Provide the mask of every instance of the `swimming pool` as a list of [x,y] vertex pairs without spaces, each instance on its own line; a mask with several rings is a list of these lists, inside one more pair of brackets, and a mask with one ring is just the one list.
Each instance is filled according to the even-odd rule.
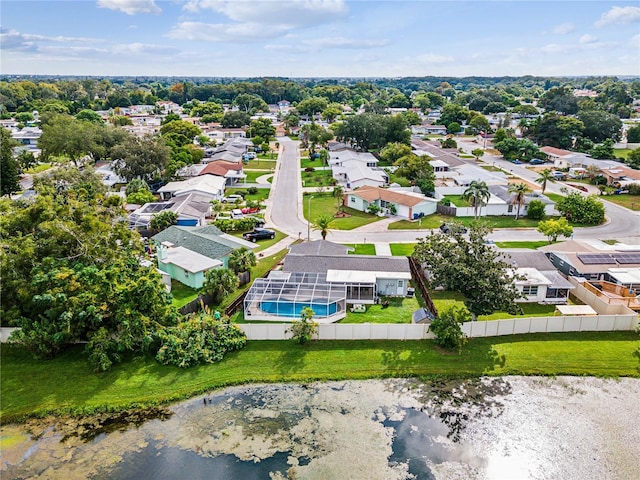
[[299,317],[303,308],[310,307],[315,313],[315,317],[327,317],[333,315],[339,311],[339,305],[337,302],[326,304],[322,304],[310,302],[274,301],[263,301],[260,305],[261,310],[267,313],[284,317]]

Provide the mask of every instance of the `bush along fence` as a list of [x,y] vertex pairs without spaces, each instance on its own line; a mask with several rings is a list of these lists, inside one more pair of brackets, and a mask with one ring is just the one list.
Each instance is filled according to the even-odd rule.
[[[634,331],[638,325],[638,316],[634,314],[619,315],[569,316],[532,317],[487,321],[466,322],[461,326],[466,336],[471,338],[536,333],[595,331]],[[434,338],[427,324],[319,324],[316,339],[323,340],[417,340]],[[248,340],[284,340],[291,337],[287,332],[290,324],[276,323],[263,323],[259,324],[240,324],[239,327],[245,332]]]

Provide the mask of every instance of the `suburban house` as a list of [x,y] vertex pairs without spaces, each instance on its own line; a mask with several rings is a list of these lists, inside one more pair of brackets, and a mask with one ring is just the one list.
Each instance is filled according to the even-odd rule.
[[413,135],[447,135],[447,130],[446,126],[442,125],[411,125],[411,131]]
[[551,262],[559,271],[568,276],[582,277],[588,280],[600,280],[617,282],[615,277],[623,272],[618,269],[629,269],[640,268],[640,246],[618,243],[612,245],[596,240],[587,240],[581,241],[570,240],[560,243],[544,246],[539,249],[547,254]]
[[114,172],[112,168],[112,164],[108,162],[98,162],[95,167],[95,173],[101,176],[103,185],[104,185],[110,188],[117,184],[126,184],[127,182],[126,178],[121,177]]
[[419,193],[403,188],[382,188],[376,187],[364,186],[356,190],[349,192],[345,195],[345,205],[356,210],[365,212],[368,211],[370,205],[375,205],[379,208],[386,214],[394,215],[411,220],[435,213],[437,208],[437,200]]
[[570,291],[576,287],[557,271],[544,252],[536,251],[504,251],[503,260],[510,262],[516,269],[516,274],[524,279],[515,280],[516,288],[524,296],[516,301],[524,303],[566,304],[568,300]]
[[152,239],[157,247],[164,242],[169,242],[176,246],[183,247],[200,254],[210,259],[221,261],[224,267],[228,267],[228,257],[232,251],[242,247],[253,249],[257,247],[255,244],[222,232],[222,231],[213,225],[209,225],[197,227],[178,226],[174,225],[153,236]]
[[364,186],[369,186],[380,187],[388,185],[389,178],[384,169],[377,167],[378,159],[370,153],[366,152],[357,152],[351,149],[342,149],[329,152],[329,164],[332,169],[333,177],[342,185],[349,189],[355,189]]
[[620,164],[607,168],[600,168],[600,172],[607,180],[607,185],[611,185],[617,187],[625,187],[634,183],[640,184],[640,171],[638,170],[632,169],[626,166]]
[[211,200],[221,200],[223,196],[226,183],[225,177],[210,175],[199,175],[199,176],[180,181],[169,182],[158,190],[162,198],[166,200],[171,199],[172,197],[184,195],[190,193],[199,193],[206,196]]
[[129,217],[130,227],[137,229],[148,229],[153,216],[163,211],[171,211],[177,214],[177,225],[188,226],[203,226],[206,222],[206,217],[211,216],[211,205],[209,196],[197,193],[187,193],[171,198],[169,201],[148,203],[140,207],[131,213]]
[[11,137],[18,142],[20,147],[24,149],[31,151],[38,150],[37,143],[42,134],[42,129],[35,127],[25,127],[20,130],[16,130],[11,132]]
[[[282,271],[274,271],[266,278],[256,279],[247,294],[244,301],[245,318],[256,320],[279,321],[289,321],[299,318],[302,308],[309,307],[315,311],[314,320],[320,323],[331,323],[346,317],[348,304],[373,304],[382,296],[406,296],[411,276],[409,264],[407,257],[390,257],[355,255],[346,255],[346,247],[324,241],[319,246],[313,245],[304,247],[294,246],[286,257]],[[309,253],[316,251],[320,254]]]
[[169,275],[171,279],[174,279],[194,289],[198,289],[202,288],[205,278],[205,273],[210,269],[222,266],[222,261],[211,259],[195,252],[182,247],[176,247],[170,242],[164,242],[158,246],[157,251],[158,268],[163,272]]
[[225,178],[226,186],[231,186],[237,184],[239,180],[243,180],[247,178],[243,171],[243,166],[242,162],[230,162],[221,160],[208,163],[200,172],[199,175],[211,175]]

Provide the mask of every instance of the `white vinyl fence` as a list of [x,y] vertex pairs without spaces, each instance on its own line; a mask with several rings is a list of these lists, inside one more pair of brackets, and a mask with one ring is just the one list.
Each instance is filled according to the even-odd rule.
[[[462,325],[463,332],[469,337],[484,337],[531,333],[591,331],[624,331],[634,330],[638,325],[638,316],[634,314],[624,315],[566,316],[533,317],[488,321],[467,322]],[[378,340],[382,339],[405,340],[415,340],[433,338],[433,334],[428,331],[428,325],[418,324],[368,324],[319,324],[317,339],[322,340]],[[283,340],[291,337],[286,331],[291,324],[262,324],[240,324],[239,327],[246,333],[248,340]]]
[[[488,321],[467,322],[462,325],[463,332],[469,337],[486,337],[533,333],[593,331],[630,331],[638,328],[638,314],[625,314],[621,315],[566,316],[530,317]],[[427,325],[423,324],[323,324],[319,325],[317,339],[322,340],[415,340],[434,338]],[[238,324],[250,340],[284,340],[292,337],[287,331],[291,324],[273,323],[258,323],[254,324]],[[9,335],[15,328],[0,328],[0,341],[6,342]]]

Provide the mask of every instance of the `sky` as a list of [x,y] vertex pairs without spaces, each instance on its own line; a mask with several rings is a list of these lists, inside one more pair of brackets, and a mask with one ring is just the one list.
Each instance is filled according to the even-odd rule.
[[413,1],[283,0],[80,0],[66,1],[2,0],[0,7],[0,74],[84,75],[109,76],[328,77],[479,76],[508,76],[640,75],[640,1],[483,1],[427,0]]

